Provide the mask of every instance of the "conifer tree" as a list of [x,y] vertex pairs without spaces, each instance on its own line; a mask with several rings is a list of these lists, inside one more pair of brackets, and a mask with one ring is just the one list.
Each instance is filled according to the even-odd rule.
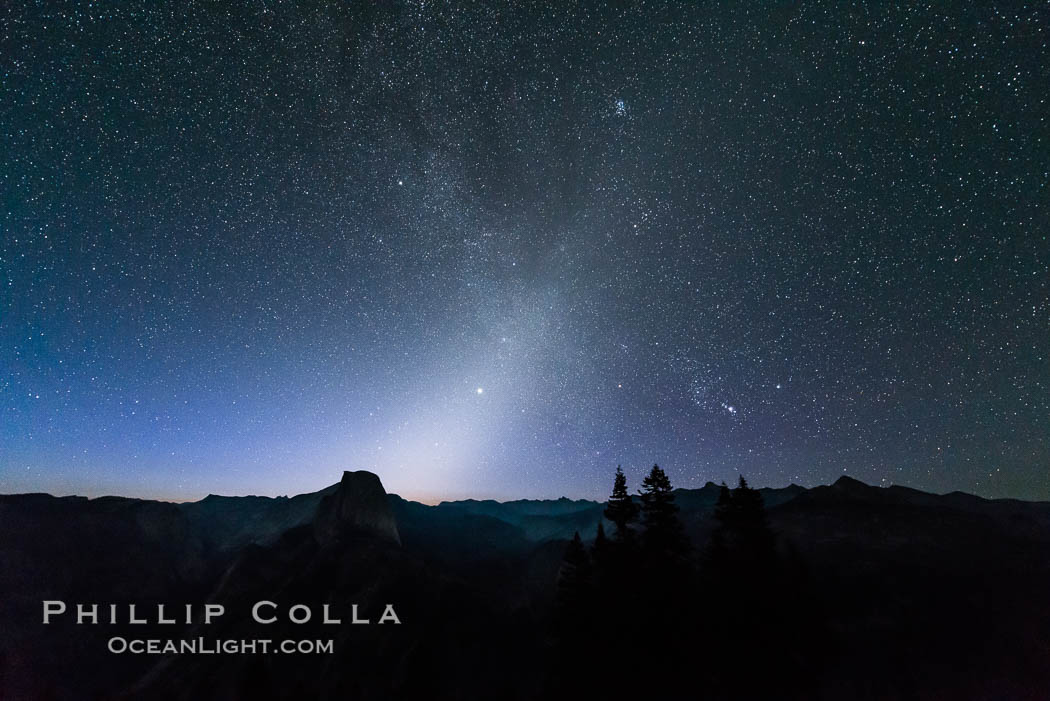
[[666,474],[658,465],[654,465],[649,474],[643,481],[643,488],[640,493],[642,505],[642,520],[645,527],[645,543],[651,550],[667,553],[683,553],[688,547],[678,516],[678,508],[675,502],[670,481]]
[[592,550],[593,552],[593,558],[596,564],[600,563],[606,556],[609,546],[609,542],[605,534],[603,523],[599,520],[597,527],[597,531]]
[[723,482],[714,511],[716,525],[706,550],[705,577],[710,595],[724,604],[708,620],[720,644],[709,650],[716,664],[726,671],[726,679],[737,679],[739,698],[773,698],[764,681],[750,678],[741,657],[745,654],[763,660],[766,666],[773,666],[794,642],[794,630],[784,629],[784,612],[792,609],[797,601],[784,599],[785,581],[778,563],[773,532],[769,525],[761,494],[740,477],[738,486],[731,490]]
[[768,522],[761,493],[750,487],[744,477],[740,476],[738,488],[734,489],[732,497],[735,525],[739,546],[756,565],[770,562],[775,556],[774,536]]
[[589,579],[590,558],[577,530],[565,550],[558,578],[558,593],[559,603],[565,607],[579,607],[584,596]]
[[614,523],[616,528],[615,537],[618,543],[629,541],[633,538],[633,532],[630,528],[630,524],[636,521],[638,516],[638,505],[634,503],[627,489],[626,479],[619,465],[616,472],[612,494],[604,512],[605,517]]
[[728,557],[727,542],[728,533],[734,522],[734,514],[731,489],[723,481],[720,488],[719,495],[714,511],[714,516],[718,524],[712,532],[706,551],[707,564],[715,569],[724,568]]
[[718,499],[716,503],[714,515],[722,526],[729,526],[733,521],[733,512],[732,492],[723,480],[721,485]]
[[775,547],[774,536],[770,527],[760,492],[750,487],[742,475],[737,487],[731,490],[723,483],[714,513],[718,526],[712,534],[708,550],[709,560],[717,566],[725,566],[731,559],[738,575],[745,569],[753,576],[770,567],[775,559]]

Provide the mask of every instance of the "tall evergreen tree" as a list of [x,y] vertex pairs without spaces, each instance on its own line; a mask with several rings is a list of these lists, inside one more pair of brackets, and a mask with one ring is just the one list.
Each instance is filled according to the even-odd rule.
[[[590,568],[590,558],[577,530],[565,550],[558,577],[558,599],[561,606],[572,609],[577,609],[583,604],[589,582]],[[577,617],[581,613],[577,610],[572,612],[572,618]]]
[[616,472],[612,494],[604,512],[605,517],[612,521],[616,527],[615,538],[620,544],[633,539],[633,532],[629,526],[638,519],[638,505],[634,503],[627,489],[626,478],[619,465]]
[[706,550],[705,579],[709,595],[723,603],[707,620],[719,643],[708,650],[711,660],[724,671],[723,679],[734,680],[720,692],[735,698],[776,698],[766,680],[751,675],[745,657],[763,660],[763,667],[780,670],[776,678],[785,678],[793,671],[780,666],[785,651],[795,644],[797,630],[806,626],[801,623],[785,625],[785,613],[790,613],[802,598],[802,594],[794,594],[795,599],[785,598],[785,591],[791,591],[778,563],[773,532],[770,527],[760,492],[750,487],[743,477],[732,491],[723,482],[714,511],[716,525]]
[[727,526],[733,522],[734,518],[734,513],[732,497],[732,492],[723,480],[720,487],[719,496],[715,506],[715,510],[714,514],[720,525]]
[[593,559],[596,564],[602,562],[607,554],[609,543],[608,539],[605,534],[603,523],[599,520],[597,527],[597,531],[592,550],[593,554]]
[[641,498],[642,521],[645,528],[644,540],[647,546],[656,551],[681,554],[689,548],[678,516],[678,508],[675,502],[670,481],[666,473],[655,463],[649,474],[642,482]]
[[715,569],[724,568],[728,557],[727,540],[727,535],[734,522],[734,509],[731,490],[723,480],[720,489],[719,496],[714,509],[714,516],[718,524],[712,532],[706,550],[706,558],[708,565]]
[[749,486],[745,478],[741,476],[737,487],[731,490],[723,483],[714,514],[718,524],[712,535],[708,550],[709,561],[717,566],[723,567],[731,563],[738,576],[748,571],[751,576],[761,576],[761,572],[774,565],[775,557],[775,540],[767,518],[761,493]]
[[741,475],[738,487],[733,490],[733,508],[739,546],[757,564],[770,562],[775,556],[774,537],[768,521],[761,493],[749,486],[745,478]]
[[589,686],[593,683],[579,668],[580,653],[588,654],[587,644],[593,640],[596,616],[590,558],[578,531],[573,538],[566,546],[556,582],[556,596],[552,619],[552,631],[555,644],[551,651],[551,677],[548,681],[553,695],[585,696]]

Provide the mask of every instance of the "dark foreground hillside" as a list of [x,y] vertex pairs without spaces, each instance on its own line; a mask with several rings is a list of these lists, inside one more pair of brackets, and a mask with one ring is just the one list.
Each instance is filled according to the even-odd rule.
[[[1050,699],[1050,504],[983,499],[959,493],[938,496],[903,488],[876,489],[845,477],[829,487],[769,489],[707,487],[621,501],[619,507],[585,501],[453,502],[429,507],[386,494],[375,475],[356,471],[322,492],[288,498],[212,497],[188,505],[109,497],[91,500],[38,495],[0,495],[0,699],[397,698],[460,699],[617,698]],[[301,654],[115,654],[106,650],[112,639],[332,640],[332,652]],[[100,624],[76,623],[75,604],[100,604]],[[42,625],[45,600],[65,601],[69,610]],[[251,608],[261,600],[277,621],[264,625],[251,620]],[[156,624],[158,602],[180,613],[176,624]],[[202,623],[204,604],[221,604],[226,613],[209,624]],[[310,608],[310,622],[293,623],[288,610],[298,603]],[[150,622],[128,624],[128,603]],[[378,623],[389,603],[399,621]],[[118,604],[118,623],[108,624],[109,604]],[[321,623],[325,605],[338,624]],[[183,621],[185,604],[194,605],[190,624]]]

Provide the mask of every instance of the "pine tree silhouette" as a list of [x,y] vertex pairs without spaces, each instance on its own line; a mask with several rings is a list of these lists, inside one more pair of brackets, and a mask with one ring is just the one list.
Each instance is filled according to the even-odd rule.
[[616,527],[615,538],[617,542],[621,544],[632,541],[634,534],[629,526],[637,520],[639,510],[628,492],[626,479],[619,465],[616,472],[612,494],[604,512],[605,517],[612,521]]
[[608,554],[608,550],[610,545],[608,539],[605,534],[603,523],[599,520],[597,528],[596,534],[592,549],[593,559],[595,566],[600,566],[605,560]]
[[713,534],[709,554],[714,557],[730,558],[737,568],[743,567],[755,571],[750,574],[757,575],[759,571],[771,567],[775,559],[775,538],[769,525],[761,493],[750,487],[742,475],[738,487],[731,491],[723,484],[715,510],[715,517],[719,524]]
[[556,596],[556,616],[558,627],[572,638],[589,622],[592,599],[591,564],[590,558],[580,536],[578,530],[567,546],[558,572]]
[[590,683],[588,678],[578,666],[578,658],[582,651],[587,652],[584,646],[593,637],[595,624],[591,561],[578,530],[566,547],[558,574],[553,623],[554,644],[551,663],[552,677],[547,681],[550,685],[549,694],[576,696],[585,694]]
[[708,575],[716,578],[723,586],[736,589],[758,586],[762,580],[769,577],[777,565],[775,538],[769,524],[760,492],[750,487],[742,475],[737,488],[730,490],[723,482],[714,512],[717,525],[712,533],[705,552]]
[[[737,487],[731,490],[723,482],[714,511],[716,524],[705,552],[704,575],[708,596],[722,603],[706,620],[717,643],[705,651],[712,662],[723,670],[722,680],[715,692],[717,696],[734,699],[775,698],[805,698],[800,689],[805,688],[805,652],[817,649],[812,643],[803,641],[798,632],[811,624],[795,613],[805,596],[795,583],[786,578],[778,557],[774,533],[771,529],[760,492],[750,487],[741,475]],[[756,666],[768,671],[766,675],[754,675],[749,672]]]
[[647,548],[653,553],[664,555],[682,555],[689,549],[678,516],[678,508],[675,502],[670,481],[666,473],[655,463],[649,474],[643,481],[643,488],[640,492],[642,505],[642,521],[645,528],[644,541]]
[[587,576],[590,562],[589,556],[578,531],[576,531],[573,538],[567,546],[564,554],[561,568],[559,572],[559,588],[567,590],[577,589]]
[[721,525],[727,525],[731,523],[733,519],[733,508],[732,493],[730,489],[724,481],[721,483],[719,495],[715,508],[715,516]]
[[725,570],[729,555],[727,540],[727,535],[735,520],[731,489],[723,481],[720,487],[719,496],[714,509],[714,516],[718,524],[711,534],[705,553],[705,558],[709,574],[714,573],[721,573]]

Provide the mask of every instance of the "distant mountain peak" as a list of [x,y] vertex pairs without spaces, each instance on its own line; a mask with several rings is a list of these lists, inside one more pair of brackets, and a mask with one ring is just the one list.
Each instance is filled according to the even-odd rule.
[[833,483],[832,487],[841,490],[865,490],[870,488],[870,486],[858,480],[847,475],[842,475]]
[[363,471],[344,471],[340,481],[333,491],[325,496],[319,505],[315,519],[315,528],[320,540],[330,540],[347,531],[366,532],[401,544],[398,528],[389,500],[378,475]]

